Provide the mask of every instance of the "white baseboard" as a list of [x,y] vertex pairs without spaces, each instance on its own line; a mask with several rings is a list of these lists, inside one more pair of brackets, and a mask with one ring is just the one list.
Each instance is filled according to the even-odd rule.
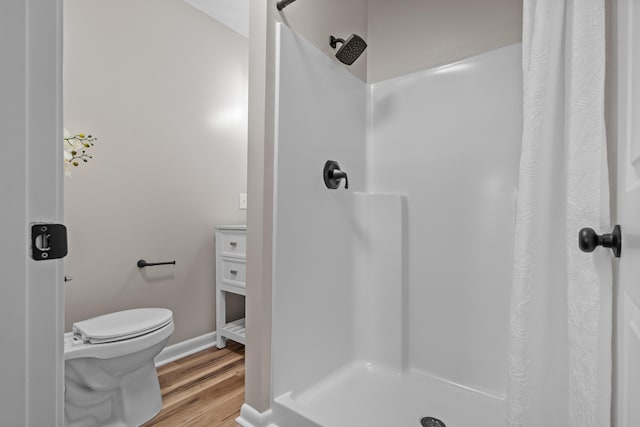
[[155,366],[159,367],[182,358],[212,347],[216,344],[216,332],[212,332],[200,336],[165,347],[154,359]]
[[278,427],[271,423],[271,418],[272,412],[270,409],[262,413],[259,412],[249,405],[244,403],[241,408],[240,416],[235,421],[243,427]]

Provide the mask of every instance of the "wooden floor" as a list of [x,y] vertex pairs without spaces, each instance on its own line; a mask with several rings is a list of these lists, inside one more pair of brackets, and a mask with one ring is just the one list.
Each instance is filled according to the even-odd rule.
[[159,380],[163,398],[163,406],[161,412],[153,419],[142,426],[145,427],[237,427],[235,420],[244,401],[244,346],[229,340],[225,349],[211,348],[158,368]]

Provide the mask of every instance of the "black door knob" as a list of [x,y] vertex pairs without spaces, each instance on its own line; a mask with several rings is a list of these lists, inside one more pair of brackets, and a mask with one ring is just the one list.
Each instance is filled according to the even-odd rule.
[[613,253],[615,257],[620,257],[621,251],[621,228],[619,225],[615,225],[612,233],[608,234],[598,235],[592,228],[582,228],[579,232],[578,240],[580,249],[584,252],[593,252],[597,246],[601,246],[612,249]]

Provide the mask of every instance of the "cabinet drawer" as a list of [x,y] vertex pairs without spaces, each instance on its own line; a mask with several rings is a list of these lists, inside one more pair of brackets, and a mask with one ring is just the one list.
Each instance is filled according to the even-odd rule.
[[221,277],[222,281],[232,285],[241,286],[245,286],[246,280],[246,265],[244,262],[240,262],[236,260],[227,259],[223,258],[221,261],[222,268]]
[[246,233],[242,231],[225,230],[220,232],[221,244],[221,256],[246,257]]

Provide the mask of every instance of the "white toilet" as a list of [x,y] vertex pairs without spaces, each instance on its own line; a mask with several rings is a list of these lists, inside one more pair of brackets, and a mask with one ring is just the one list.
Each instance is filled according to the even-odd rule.
[[141,308],[113,313],[74,323],[73,332],[65,334],[64,341],[65,375],[65,427],[137,427],[154,417],[161,409],[162,401],[157,374],[153,360],[165,346],[174,329],[171,310],[160,308]]

